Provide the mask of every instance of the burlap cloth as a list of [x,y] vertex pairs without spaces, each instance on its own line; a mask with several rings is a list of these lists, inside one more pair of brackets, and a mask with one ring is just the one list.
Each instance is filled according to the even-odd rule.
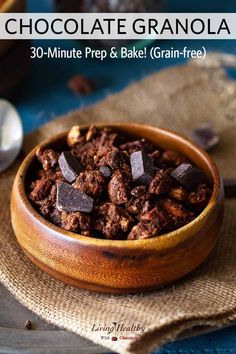
[[[45,274],[32,264],[21,251],[17,243],[11,227],[9,209],[10,192],[17,165],[0,176],[0,280],[14,295],[22,303],[47,321],[85,337],[112,350],[122,353],[147,353],[165,343],[175,339],[180,332],[198,325],[222,326],[236,319],[236,199],[227,200],[223,229],[217,247],[207,261],[188,277],[172,286],[156,291],[139,295],[118,296],[95,294],[64,285]],[[236,153],[236,84],[225,77],[223,69],[219,65],[220,59],[209,55],[203,64],[196,62],[162,71],[132,85],[120,93],[109,97],[99,104],[70,114],[48,124],[26,138],[25,151],[43,139],[76,123],[103,121],[138,121],[169,128],[181,133],[198,125],[202,122],[211,121],[220,133],[221,142],[213,154],[224,177],[236,177],[235,165]],[[122,320],[126,326],[133,324],[145,326],[145,332],[133,340],[121,340],[115,341],[100,338],[107,332],[92,331],[93,325],[109,326]],[[120,336],[127,333],[116,333]]]

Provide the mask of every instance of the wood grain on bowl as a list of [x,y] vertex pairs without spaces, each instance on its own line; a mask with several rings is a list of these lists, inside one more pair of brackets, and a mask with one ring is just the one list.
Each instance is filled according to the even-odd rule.
[[[112,293],[131,293],[153,289],[172,282],[182,277],[193,270],[207,258],[215,243],[221,226],[223,213],[223,188],[217,167],[208,154],[183,138],[169,131],[146,125],[131,123],[118,123],[109,126],[125,135],[144,137],[163,148],[173,149],[186,155],[197,166],[205,172],[214,185],[213,193],[209,203],[202,213],[189,224],[171,233],[150,239],[133,241],[107,240],[88,237],[66,231],[46,221],[31,205],[27,197],[25,188],[26,182],[29,179],[36,162],[35,153],[36,147],[24,160],[16,176],[12,192],[11,211],[13,228],[19,243],[26,254],[36,265],[54,277],[66,283],[89,290]],[[62,150],[65,146],[67,132],[52,138],[41,144],[42,147],[52,147]]]

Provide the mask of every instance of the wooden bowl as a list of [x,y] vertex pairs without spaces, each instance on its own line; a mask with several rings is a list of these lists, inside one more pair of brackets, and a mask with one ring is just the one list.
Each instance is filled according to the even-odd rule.
[[[132,241],[106,240],[87,237],[66,231],[45,220],[32,206],[27,198],[25,186],[37,164],[35,156],[36,148],[32,150],[22,163],[16,176],[12,192],[11,213],[13,229],[20,245],[28,257],[38,266],[49,274],[65,283],[89,290],[110,293],[131,293],[150,290],[177,280],[193,270],[207,258],[215,243],[222,223],[224,194],[223,187],[217,167],[211,158],[202,150],[185,139],[169,131],[150,126],[133,123],[118,123],[106,125],[121,133],[143,137],[162,147],[178,151],[186,155],[194,163],[205,172],[214,185],[213,193],[208,205],[200,215],[190,223],[177,230],[155,238]],[[66,132],[53,137],[40,144],[44,149],[53,147],[58,150],[66,149]],[[101,127],[105,124],[96,124]],[[83,130],[88,127],[82,126]]]

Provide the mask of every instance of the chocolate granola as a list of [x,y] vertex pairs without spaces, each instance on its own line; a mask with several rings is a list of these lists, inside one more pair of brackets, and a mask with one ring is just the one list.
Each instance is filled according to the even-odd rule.
[[185,156],[176,151],[162,149],[154,145],[145,139],[125,138],[118,133],[106,128],[99,129],[91,125],[86,132],[82,133],[79,126],[73,126],[68,134],[67,139],[68,148],[64,151],[55,151],[51,149],[38,149],[36,155],[40,166],[28,189],[29,198],[35,208],[49,221],[66,230],[90,237],[96,237],[110,239],[137,240],[155,237],[182,227],[198,216],[208,203],[212,194],[212,187],[203,171],[197,167]]

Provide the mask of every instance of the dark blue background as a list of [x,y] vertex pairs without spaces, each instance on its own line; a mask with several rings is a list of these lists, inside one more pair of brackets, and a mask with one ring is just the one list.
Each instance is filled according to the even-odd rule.
[[[57,116],[79,107],[82,107],[100,100],[109,94],[120,90],[132,82],[140,79],[151,73],[172,65],[183,63],[180,59],[162,59],[155,61],[149,59],[141,60],[107,60],[103,62],[96,60],[78,60],[68,59],[62,60],[40,59],[33,61],[28,76],[23,84],[15,102],[16,106],[22,117],[25,132],[28,132]],[[236,353],[236,326],[220,331],[166,345],[160,354],[173,353],[200,353]],[[198,0],[167,0],[165,10],[172,12],[236,12],[236,1]],[[162,41],[157,44],[163,48],[180,48],[187,46],[195,49],[202,46],[206,47],[207,51],[221,51],[236,54],[236,41]],[[78,97],[73,95],[66,85],[68,78],[79,73],[92,78],[97,84],[97,91],[90,96]],[[52,0],[43,0],[39,1],[29,0],[29,12],[50,12],[53,8]],[[57,45],[64,49],[71,48],[78,44],[70,41],[35,41],[34,44],[45,47]],[[236,79],[235,73],[230,70],[230,75]]]

